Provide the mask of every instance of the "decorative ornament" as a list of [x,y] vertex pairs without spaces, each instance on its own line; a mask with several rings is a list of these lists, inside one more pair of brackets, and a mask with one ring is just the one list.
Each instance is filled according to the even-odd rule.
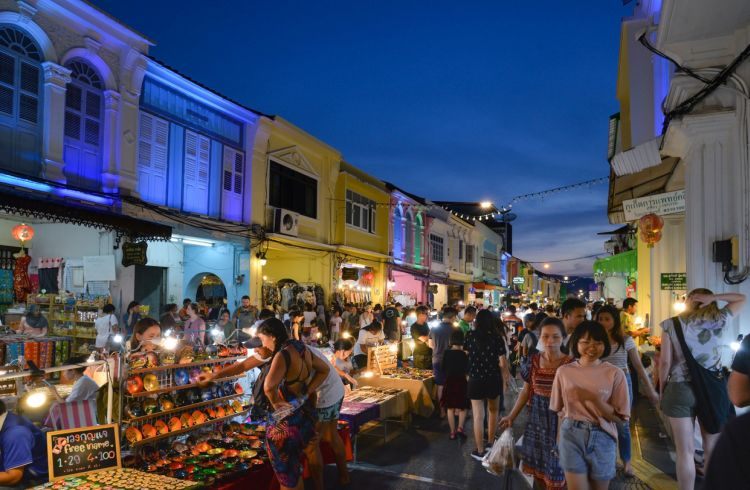
[[651,213],[640,218],[639,223],[639,228],[642,240],[646,243],[648,248],[653,248],[653,246],[661,240],[664,223],[663,219],[658,215]]
[[21,247],[23,247],[25,243],[32,240],[34,236],[34,229],[29,225],[23,223],[14,227],[13,226],[11,233],[14,238],[15,239],[20,242]]

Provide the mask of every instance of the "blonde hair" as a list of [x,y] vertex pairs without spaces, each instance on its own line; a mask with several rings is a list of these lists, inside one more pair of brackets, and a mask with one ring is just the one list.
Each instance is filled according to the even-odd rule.
[[717,302],[714,301],[707,305],[701,306],[696,302],[690,302],[690,297],[696,294],[711,295],[715,294],[711,290],[704,288],[696,288],[688,293],[686,301],[687,305],[685,312],[680,316],[687,322],[695,322],[699,323],[706,322],[715,321],[719,319],[721,315]]

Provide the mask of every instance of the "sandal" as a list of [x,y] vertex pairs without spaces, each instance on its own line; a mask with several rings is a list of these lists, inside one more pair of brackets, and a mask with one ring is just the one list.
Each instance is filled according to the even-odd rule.
[[452,440],[456,440],[457,436],[456,432],[451,432],[450,435],[450,439]]
[[464,428],[459,428],[457,432],[457,434],[462,440],[466,440],[467,438],[467,436],[463,429]]

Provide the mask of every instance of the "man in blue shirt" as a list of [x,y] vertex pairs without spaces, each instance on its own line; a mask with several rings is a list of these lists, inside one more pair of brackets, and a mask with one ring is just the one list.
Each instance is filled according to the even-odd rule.
[[13,413],[8,413],[4,402],[0,399],[0,489],[25,488],[47,481],[48,470],[46,444],[46,436],[27,419]]

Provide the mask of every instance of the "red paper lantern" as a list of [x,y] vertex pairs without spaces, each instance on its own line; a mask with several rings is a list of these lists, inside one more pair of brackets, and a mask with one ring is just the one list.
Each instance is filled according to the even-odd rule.
[[659,215],[653,214],[648,214],[640,218],[639,223],[639,228],[642,240],[646,243],[648,248],[652,248],[654,244],[658,243],[661,240],[662,234],[661,234],[664,224],[663,220]]
[[30,226],[23,223],[16,226],[12,229],[12,236],[18,241],[22,244],[33,239],[34,235],[34,229]]

